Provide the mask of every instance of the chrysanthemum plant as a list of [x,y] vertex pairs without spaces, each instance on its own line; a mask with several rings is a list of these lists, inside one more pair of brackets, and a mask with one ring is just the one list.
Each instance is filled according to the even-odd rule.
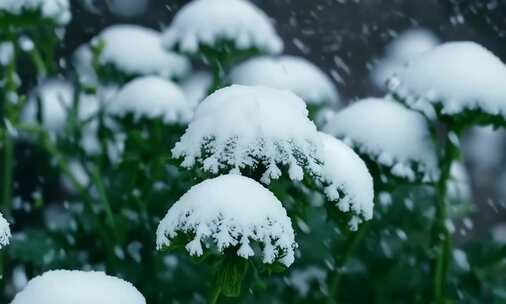
[[[452,223],[449,217],[448,191],[452,165],[461,159],[459,139],[464,131],[473,126],[492,126],[497,128],[506,126],[506,67],[502,61],[480,45],[470,42],[454,42],[441,45],[413,60],[389,82],[389,88],[393,97],[407,106],[424,114],[431,125],[438,149],[437,153],[440,172],[434,184],[435,194],[435,217],[432,229],[432,250],[433,300],[438,303],[447,303],[451,298],[448,294],[448,274],[452,260]],[[471,66],[477,67],[474,71]]]
[[211,92],[225,85],[224,77],[232,64],[240,60],[259,54],[279,54],[283,48],[283,44],[267,15],[248,1],[240,0],[227,0],[223,1],[205,0],[197,0],[189,3],[178,11],[169,27],[164,31],[163,44],[169,49],[186,54],[209,65],[213,72],[213,84],[211,88]]

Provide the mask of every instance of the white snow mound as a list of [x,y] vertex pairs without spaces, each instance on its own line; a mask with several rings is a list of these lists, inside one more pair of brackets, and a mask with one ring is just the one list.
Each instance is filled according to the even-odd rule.
[[160,118],[167,123],[184,123],[188,121],[192,115],[190,106],[187,102],[184,93],[177,85],[170,81],[156,76],[147,76],[135,79],[126,84],[110,101],[107,108],[108,113],[121,117],[132,114],[136,120],[143,118],[150,118],[148,119]]
[[355,148],[361,153],[383,165],[391,168],[391,174],[398,177],[407,179],[411,181],[415,180],[419,173],[424,181],[433,180],[438,176],[437,159],[427,122],[421,114],[410,110],[398,103],[387,100],[375,98],[368,98],[351,105],[337,113],[324,129],[326,133],[333,135],[344,140],[345,143]]
[[109,276],[102,272],[93,272],[60,270],[49,271],[29,281],[25,288],[19,293],[15,297],[11,304],[85,304],[145,304],[146,302],[141,293],[131,284],[121,279],[115,277]]
[[70,4],[68,0],[2,0],[0,3],[0,12],[5,11],[11,14],[16,15],[20,15],[27,11],[40,11],[41,15],[45,18],[52,19],[59,24],[64,25],[71,21],[72,16],[70,9]]
[[324,103],[337,104],[339,100],[338,94],[334,85],[328,76],[316,66],[304,58],[284,55],[279,57],[268,57],[266,56],[254,58],[246,61],[233,68],[230,74],[230,82],[243,85],[260,85],[280,89],[289,90],[296,94],[309,104],[320,104]]
[[189,60],[182,56],[174,53],[169,52],[162,47],[161,39],[162,34],[152,29],[147,28],[135,25],[114,25],[102,31],[95,39],[95,43],[101,42],[105,44],[99,59],[101,64],[110,64],[119,70],[129,74],[142,75],[157,75],[168,78],[179,78],[189,73],[190,67]]
[[199,256],[203,254],[203,244],[214,243],[219,251],[232,246],[238,246],[237,255],[246,258],[256,255],[249,242],[253,241],[261,245],[264,263],[272,263],[278,260],[286,266],[290,266],[294,260],[294,250],[297,246],[294,237],[291,221],[281,203],[271,192],[252,179],[238,175],[222,175],[194,186],[173,205],[162,220],[157,230],[157,245],[159,249],[170,244],[172,239],[176,237],[178,233],[190,234],[194,238],[186,246],[187,251],[192,255]]
[[362,222],[362,218],[366,220],[371,219],[373,215],[374,199],[374,189],[372,176],[363,160],[349,147],[339,140],[329,135],[320,132],[320,136],[323,142],[324,152],[324,164],[321,176],[325,185],[325,192],[329,200],[338,202],[336,204],[339,210],[343,212],[353,211],[354,215],[349,224],[351,230],[356,230],[358,224]]
[[441,105],[441,114],[453,116],[468,110],[475,110],[489,115],[506,117],[506,67],[500,59],[483,47],[473,42],[450,42],[437,47],[412,60],[403,70],[399,71],[397,78],[391,81],[391,90],[405,100],[406,104],[415,109],[422,111],[430,117],[435,117],[434,106]]
[[385,55],[375,66],[371,74],[371,81],[379,88],[385,88],[389,78],[397,74],[408,62],[427,51],[437,46],[440,42],[438,38],[431,32],[425,29],[417,28],[404,31],[386,46]]
[[253,87],[237,85],[233,85],[216,91],[199,104],[191,122],[185,133],[172,151],[174,158],[183,158],[182,167],[193,167],[197,163],[201,164],[204,170],[216,174],[221,170],[231,170],[237,173],[244,169],[249,170],[253,168],[262,170],[262,182],[268,184],[270,180],[279,178],[282,173],[278,166],[287,167],[290,179],[299,181],[303,179],[304,168],[312,172],[317,171],[316,159],[320,158],[318,154],[321,144],[315,125],[307,116],[308,112],[304,101],[291,92],[257,86]]
[[242,0],[194,0],[183,7],[176,15],[171,25],[164,33],[163,42],[167,48],[172,49],[177,47],[180,51],[190,53],[197,53],[201,44],[212,47],[223,41],[232,42],[237,49],[244,50],[255,48],[261,51],[272,54],[280,53],[283,48],[283,44],[267,15],[248,1]]

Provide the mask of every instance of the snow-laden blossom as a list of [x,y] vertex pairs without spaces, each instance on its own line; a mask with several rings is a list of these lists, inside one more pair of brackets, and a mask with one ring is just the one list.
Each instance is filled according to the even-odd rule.
[[226,248],[237,246],[237,255],[247,259],[255,255],[255,251],[252,242],[259,244],[262,251],[263,262],[268,264],[278,261],[289,267],[294,262],[294,250],[297,245],[294,239],[294,233],[291,221],[281,203],[271,192],[252,179],[238,175],[222,175],[194,186],[173,205],[162,220],[157,230],[157,247],[161,248],[170,245],[172,239],[181,233],[188,235],[193,239],[185,246],[190,255],[199,256],[203,254],[204,249],[212,244],[221,252]]
[[205,97],[207,97],[213,81],[212,76],[209,72],[199,71],[197,72],[193,72],[191,76],[180,83],[181,87],[186,95],[188,101],[194,109]]
[[68,0],[2,0],[0,3],[0,14],[5,13],[13,15],[21,15],[27,12],[34,12],[32,11],[40,12],[41,17],[53,20],[60,25],[64,25],[70,22],[72,15],[70,9],[70,4]]
[[429,117],[435,117],[438,111],[440,115],[454,117],[464,114],[468,111],[477,112],[490,117],[498,117],[504,120],[506,116],[506,67],[500,59],[483,47],[473,42],[449,42],[441,45],[412,60],[390,83],[390,90],[401,98],[409,107],[423,112]]
[[202,45],[213,48],[218,48],[221,43],[229,43],[238,50],[256,49],[265,53],[274,54],[280,53],[283,48],[283,44],[267,15],[248,1],[242,0],[194,0],[179,10],[170,26],[164,33],[163,42],[168,49],[177,49],[186,53],[197,53]]
[[135,79],[126,84],[111,100],[107,106],[107,111],[112,115],[121,117],[132,114],[135,119],[147,118],[149,119],[160,118],[167,123],[185,123],[190,119],[192,112],[183,92],[175,83],[157,76],[147,76]]
[[385,88],[389,78],[393,76],[405,66],[408,62],[427,51],[435,47],[439,44],[439,39],[431,32],[425,29],[417,28],[404,31],[386,46],[385,57],[378,61],[371,72],[371,81],[379,88]]
[[[59,132],[64,128],[68,121],[68,112],[72,109],[74,100],[74,88],[71,83],[61,79],[54,78],[46,81],[39,86],[31,93],[27,104],[22,114],[22,121],[27,122],[33,122],[37,121],[37,100],[40,100],[41,112],[43,126],[53,132]],[[97,112],[99,107],[98,100],[89,95],[83,94],[80,97],[78,112],[78,118],[82,120],[86,120]]]
[[189,72],[190,68],[189,60],[182,56],[168,51],[163,48],[161,42],[162,34],[152,29],[147,28],[135,25],[113,25],[102,31],[91,43],[103,43],[103,48],[98,59],[101,64],[106,65],[110,64],[123,73],[130,75],[157,75],[169,78],[180,78]]
[[142,294],[130,283],[115,277],[109,276],[102,272],[93,272],[61,270],[47,271],[43,274],[30,280],[24,289],[19,293],[15,297],[11,304],[85,304],[145,304],[146,302]]
[[9,244],[9,241],[11,237],[11,233],[10,229],[9,224],[0,212],[0,249],[5,246]]
[[354,215],[350,221],[349,224],[351,230],[356,230],[362,219],[368,220],[372,218],[373,214],[373,206],[374,196],[373,179],[364,161],[349,147],[337,139],[324,133],[319,133],[323,143],[323,165],[323,169],[321,173],[322,182],[326,185],[324,190],[330,201],[336,201],[337,208],[343,212],[348,212],[352,210]]
[[410,110],[398,103],[383,99],[369,98],[353,104],[339,112],[328,124],[324,129],[325,132],[340,138],[362,154],[382,165],[389,168],[390,173],[394,176],[412,181],[419,177],[424,180],[434,180],[438,174],[436,153],[427,122],[421,114]]
[[283,167],[288,167],[289,177],[293,180],[302,180],[305,169],[313,173],[318,170],[319,149],[321,142],[314,123],[307,118],[308,113],[304,101],[291,92],[263,87],[253,87],[237,85],[233,85],[216,91],[199,104],[187,130],[172,151],[174,157],[183,159],[182,166],[188,168],[198,164],[202,165],[203,169],[212,173],[216,174],[221,170],[232,170],[236,172],[253,168],[261,170],[262,182],[269,183],[271,179],[276,179],[281,176]]
[[316,66],[304,58],[284,55],[279,57],[268,57],[266,56],[250,59],[238,65],[232,69],[229,79],[232,83],[244,85],[261,85],[279,89],[290,90],[304,100],[307,104],[318,105],[325,103],[329,103],[334,105],[339,102],[339,97],[336,88],[328,76]]
[[322,186],[328,199],[333,202],[344,212],[351,212],[354,217],[350,227],[356,227],[360,219],[367,220],[372,217],[372,182],[367,169],[362,162],[350,149],[346,149],[336,140],[332,141],[320,134],[310,119],[304,101],[292,92],[265,87],[233,85],[216,91],[200,103],[188,128],[172,151],[174,157],[183,159],[182,166],[187,168],[200,167],[205,171],[215,174],[229,171],[259,178],[261,182],[267,184],[279,178],[287,172],[290,179],[294,181],[302,181],[305,175],[312,179],[318,186]]

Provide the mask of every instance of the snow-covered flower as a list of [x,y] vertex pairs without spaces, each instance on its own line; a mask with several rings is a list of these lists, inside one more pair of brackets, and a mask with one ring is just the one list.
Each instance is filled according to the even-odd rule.
[[[308,113],[305,102],[293,92],[258,86],[233,85],[216,91],[200,103],[188,128],[172,151],[174,157],[183,159],[182,166],[188,168],[197,166],[213,174],[229,171],[259,177],[261,182],[267,184],[279,178],[287,171],[290,179],[294,181],[301,181],[306,173],[318,186],[322,186],[329,200],[336,203],[341,211],[350,212],[355,216],[349,226],[354,227],[359,223],[359,218],[366,220],[372,218],[372,183],[370,175],[360,159],[351,149],[346,149],[336,140],[320,135],[314,124],[308,117]],[[349,168],[352,172],[340,168]]]
[[385,167],[389,167],[389,172],[394,176],[413,181],[418,177],[424,180],[434,180],[438,175],[436,154],[429,128],[425,119],[421,114],[410,110],[398,103],[384,99],[368,98],[353,104],[340,111],[328,124],[324,129],[325,132],[342,139],[361,154]]
[[11,233],[10,229],[9,224],[0,212],[0,249],[5,246],[9,244],[9,241],[11,237]]
[[115,277],[109,276],[102,272],[93,272],[61,270],[49,271],[29,281],[25,288],[19,293],[15,297],[11,304],[75,304],[145,304],[146,301],[141,293],[130,283]]
[[[434,118],[437,114],[461,119],[462,124],[470,123],[474,121],[465,116],[467,112],[477,112],[490,119],[498,118],[502,120],[506,117],[506,67],[500,59],[483,47],[473,42],[449,42],[441,45],[421,55],[414,59],[398,73],[398,76],[390,81],[390,90],[403,100],[409,107],[423,112],[429,117]],[[483,116],[479,122],[485,123]]]
[[190,65],[189,60],[182,56],[165,50],[162,46],[161,40],[162,34],[152,29],[147,28],[135,25],[114,25],[105,29],[93,39],[92,44],[96,44],[103,43],[103,48],[100,53],[98,60],[101,65],[111,65],[116,69],[128,75],[156,75],[168,78],[180,78],[188,73],[190,69]]
[[147,119],[160,118],[167,123],[185,123],[190,119],[192,112],[183,92],[175,83],[160,77],[154,76],[147,76],[135,79],[126,84],[110,101],[107,106],[107,112],[112,115],[122,117],[132,113],[134,119],[149,118]]
[[[71,83],[61,79],[55,78],[46,81],[39,86],[31,93],[27,104],[22,114],[22,121],[27,122],[35,122],[37,119],[37,100],[40,100],[41,112],[43,126],[55,133],[61,131],[67,123],[68,114],[73,105],[74,99],[74,88]],[[81,94],[78,111],[78,118],[84,120],[95,114],[99,108],[98,100],[89,95]]]
[[320,175],[325,186],[324,191],[330,201],[335,201],[337,206],[340,211],[345,212],[353,211],[353,216],[349,222],[350,230],[356,230],[358,225],[363,221],[362,219],[368,220],[372,218],[373,214],[373,206],[374,196],[373,179],[364,161],[349,147],[337,139],[324,133],[319,133],[323,143],[323,168]]
[[282,40],[278,36],[267,15],[248,1],[244,0],[194,0],[179,10],[169,28],[164,32],[163,43],[168,49],[177,49],[182,52],[194,54],[203,46],[219,49],[223,47],[223,43],[228,44],[238,50],[246,50],[255,49],[265,53],[274,54],[280,53],[283,48]]
[[71,17],[70,4],[68,0],[2,0],[0,3],[0,14],[5,13],[13,15],[21,15],[27,12],[39,12],[42,18],[50,19],[61,25],[64,25],[71,21]]
[[328,76],[316,66],[304,58],[285,55],[278,57],[268,57],[266,56],[250,59],[234,67],[230,73],[230,81],[235,84],[248,85],[260,85],[280,89],[289,90],[299,96],[309,105],[320,105],[325,103],[336,105],[339,101],[339,97],[336,88]]
[[252,242],[260,245],[264,264],[278,261],[289,267],[294,262],[294,250],[297,246],[291,221],[281,203],[271,192],[252,179],[238,175],[222,175],[194,186],[173,205],[162,220],[157,230],[157,248],[169,246],[172,240],[179,234],[189,235],[192,239],[186,246],[187,251],[192,255],[199,256],[203,254],[204,248],[214,245],[221,253],[225,248],[237,246],[237,255],[247,259],[255,255],[255,251]]
[[269,183],[271,179],[276,179],[281,176],[283,167],[288,168],[289,178],[299,181],[303,179],[304,169],[313,172],[317,172],[318,153],[321,142],[314,124],[308,117],[308,113],[304,101],[291,92],[264,87],[253,87],[237,85],[233,85],[216,91],[199,104],[187,130],[172,151],[174,157],[183,158],[182,167],[192,167],[198,163],[207,171],[216,174],[221,170],[231,170],[235,171],[259,169],[262,176],[262,182]]
[[193,72],[191,76],[180,83],[181,87],[186,95],[188,101],[194,109],[205,97],[207,97],[213,81],[212,75],[210,73],[202,71]]
[[435,47],[439,44],[439,39],[431,32],[425,29],[418,28],[416,29],[410,29],[403,32],[387,45],[385,52],[385,57],[378,61],[371,72],[371,81],[379,88],[385,88],[386,85],[389,78],[398,73],[408,62],[427,51]]

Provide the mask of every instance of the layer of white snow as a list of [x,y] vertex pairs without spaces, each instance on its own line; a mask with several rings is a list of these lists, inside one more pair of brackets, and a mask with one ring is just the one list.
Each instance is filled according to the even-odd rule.
[[433,180],[437,175],[437,158],[427,123],[421,114],[407,109],[403,105],[387,100],[375,98],[368,98],[353,104],[339,112],[328,124],[323,130],[328,133],[344,140],[344,142],[357,149],[361,153],[366,155],[384,166],[391,167],[391,174],[398,177],[405,178],[412,181],[416,178],[417,173],[423,174],[424,180]]
[[294,250],[297,246],[294,239],[294,233],[291,221],[281,203],[271,192],[252,179],[238,175],[222,175],[194,186],[173,205],[162,220],[157,230],[157,247],[160,248],[170,245],[171,240],[179,233],[189,234],[195,238],[186,245],[186,249],[190,254],[199,256],[203,254],[203,244],[214,243],[220,252],[231,246],[238,246],[237,255],[246,258],[256,255],[249,242],[255,242],[261,245],[263,253],[263,263],[272,263],[277,260],[287,266],[291,265],[294,260]]
[[190,77],[182,81],[180,85],[186,95],[188,102],[193,106],[191,107],[195,107],[206,97],[207,97],[213,81],[212,76],[209,72],[199,71],[197,72],[193,72]]
[[418,28],[404,31],[386,46],[385,55],[374,67],[371,74],[371,81],[379,88],[386,88],[387,80],[393,76],[407,64],[411,60],[431,49],[435,47],[439,44],[439,39],[430,31]]
[[276,179],[281,176],[282,172],[279,166],[288,167],[289,177],[293,180],[302,180],[305,168],[311,171],[315,170],[315,159],[319,158],[318,152],[321,143],[314,123],[307,118],[308,112],[304,101],[291,92],[263,87],[253,87],[237,85],[233,85],[216,91],[199,104],[191,122],[185,133],[172,151],[174,157],[183,158],[182,167],[191,167],[199,163],[205,170],[215,174],[222,170],[231,170],[238,172],[243,169],[250,169],[261,165],[266,168],[263,173],[262,182],[269,183],[271,179]]
[[16,15],[20,15],[27,11],[40,11],[42,16],[45,18],[56,20],[55,21],[60,24],[66,24],[70,21],[72,16],[70,9],[70,4],[68,0],[2,0],[0,3],[0,12],[5,11],[11,14]]
[[274,54],[280,53],[283,48],[283,44],[267,15],[248,1],[244,0],[194,0],[189,3],[179,10],[171,24],[164,34],[163,43],[168,49],[179,48],[182,52],[194,53],[198,52],[200,44],[212,47],[223,41],[231,41],[237,49],[244,50],[255,48],[267,53]]
[[304,100],[307,104],[320,104],[325,103],[338,104],[339,98],[336,88],[328,76],[316,66],[304,58],[286,55],[278,57],[268,57],[266,56],[254,58],[246,61],[233,68],[230,74],[230,79],[231,83],[246,85],[260,85],[280,89],[290,90]]
[[352,211],[355,214],[349,224],[351,230],[356,230],[358,225],[363,219],[367,220],[371,219],[373,215],[374,197],[373,179],[364,161],[349,147],[337,139],[324,133],[319,133],[323,143],[323,160],[324,166],[321,175],[326,185],[325,190],[326,195],[331,201],[335,201],[339,210],[343,212],[348,212]]
[[0,212],[0,249],[5,246],[9,244],[9,241],[11,237],[11,234],[9,224]]
[[[37,106],[37,99],[40,99],[43,126],[49,130],[55,132],[59,132],[64,128],[68,121],[68,114],[73,105],[74,91],[72,84],[64,80],[55,78],[47,80],[43,83],[32,92],[25,108],[22,114],[22,121],[31,123],[36,122]],[[80,97],[78,118],[84,120],[88,118],[98,111],[99,105],[98,100],[87,95],[82,94]]]
[[398,77],[390,82],[390,89],[403,98],[410,107],[425,112],[430,118],[435,115],[433,105],[440,104],[442,108],[441,112],[446,115],[454,115],[459,114],[466,110],[476,110],[488,114],[506,117],[506,67],[500,59],[483,47],[473,42],[450,42],[437,47],[421,55],[413,60],[403,69],[398,73]]
[[189,60],[180,55],[165,50],[162,46],[161,40],[162,34],[152,29],[147,28],[135,25],[114,25],[105,29],[94,39],[93,43],[103,42],[104,46],[99,59],[100,63],[105,64],[111,64],[119,70],[129,74],[144,75],[157,75],[170,78],[179,78],[190,72],[190,65]]
[[54,271],[49,271],[37,277],[33,278],[21,292],[17,294],[11,304],[92,304],[145,304],[146,302],[141,293],[131,284],[121,279],[115,277],[109,276],[102,272],[92,272],[59,270]]
[[182,123],[186,122],[190,119],[192,112],[183,92],[175,83],[160,77],[152,76],[147,76],[135,79],[126,84],[111,100],[107,107],[108,113],[122,117],[128,114],[133,114],[135,119],[146,118],[160,118],[167,123]]

